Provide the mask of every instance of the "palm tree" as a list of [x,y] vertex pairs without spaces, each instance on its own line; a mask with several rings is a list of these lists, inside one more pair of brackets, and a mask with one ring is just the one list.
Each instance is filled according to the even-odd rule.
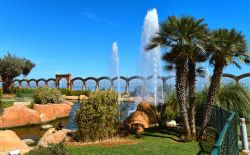
[[[188,116],[186,94],[186,80],[188,59],[191,58],[189,53],[193,53],[197,51],[202,51],[205,43],[205,38],[207,38],[206,31],[207,33],[207,24],[203,24],[203,19],[196,19],[193,17],[185,16],[178,18],[174,16],[170,16],[167,20],[160,25],[159,31],[151,40],[151,41],[145,49],[146,51],[150,50],[159,46],[167,50],[163,56],[163,60],[169,63],[174,65],[176,69],[176,87],[177,99],[179,104],[180,112],[182,116],[184,124],[184,128],[186,133],[186,136],[190,138],[191,134]],[[171,50],[167,51],[169,47]],[[194,49],[200,49],[198,50],[192,50]]]
[[250,59],[249,54],[247,51],[247,45],[245,37],[242,33],[237,31],[234,29],[228,30],[230,29],[219,29],[212,32],[212,36],[213,38],[209,44],[207,48],[207,50],[211,55],[210,60],[210,64],[212,64],[214,68],[212,77],[211,78],[211,83],[208,92],[207,102],[206,103],[203,114],[203,122],[201,130],[200,137],[202,136],[206,126],[209,120],[210,115],[212,106],[215,105],[216,100],[216,96],[220,85],[220,81],[222,76],[223,70],[225,67],[233,63],[236,67],[241,68],[239,62],[248,63]]

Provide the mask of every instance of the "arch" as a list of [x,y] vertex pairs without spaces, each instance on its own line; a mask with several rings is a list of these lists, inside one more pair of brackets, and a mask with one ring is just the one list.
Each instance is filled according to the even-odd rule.
[[80,77],[76,77],[72,79],[71,82],[72,84],[75,80],[79,80],[83,82],[86,81],[82,78]]
[[85,86],[84,82],[85,81],[79,78],[74,78],[76,79],[71,80],[71,86],[72,90],[83,90],[84,85]]
[[96,82],[98,82],[98,78],[92,77],[88,77],[84,80],[85,84],[87,81],[92,80]]
[[98,82],[99,84],[99,89],[102,90],[107,90],[111,89],[111,85],[112,83],[110,78],[99,78]]
[[118,79],[120,82],[120,92],[125,93],[125,92],[129,90],[128,89],[127,86],[128,88],[128,83],[127,78],[123,78],[117,79],[119,78],[113,78],[112,81],[113,86],[113,90],[117,92],[119,88],[118,85]]
[[37,83],[36,80],[29,80],[29,87],[32,88],[36,88],[37,87]]
[[29,84],[28,80],[22,80],[18,81],[21,83],[21,88],[29,88]]
[[95,91],[96,89],[97,84],[97,80],[94,78],[87,78],[87,81],[85,78],[85,90]]
[[65,78],[60,78],[58,81],[58,88],[68,88],[68,80]]
[[[125,76],[120,76],[120,80],[121,79],[127,82],[128,82],[128,78],[124,77]],[[112,82],[118,79],[119,77],[115,77],[111,79]]]
[[37,87],[42,87],[46,86],[46,80],[44,79],[40,79],[36,81],[37,83]]
[[12,83],[14,87],[20,87],[21,85],[20,86],[20,81],[18,80],[14,80]]
[[50,89],[51,88],[56,88],[56,86],[55,79],[52,78],[47,80],[46,79],[47,85]]
[[145,78],[141,76],[136,75],[136,76],[129,77],[128,80],[128,81],[132,80],[137,79],[145,80]]
[[111,82],[112,78],[108,77],[101,77],[97,79],[98,81],[105,80],[110,80]]
[[141,78],[131,78],[129,81],[129,89],[128,87],[131,96],[137,96],[142,93],[139,92],[142,90],[145,83],[145,80]]

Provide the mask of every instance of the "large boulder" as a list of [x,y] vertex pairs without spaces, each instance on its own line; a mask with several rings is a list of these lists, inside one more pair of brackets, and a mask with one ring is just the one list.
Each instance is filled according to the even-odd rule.
[[30,147],[23,142],[21,140],[16,134],[16,133],[10,130],[3,130],[5,131],[0,131],[0,154],[3,155],[1,154],[5,155],[3,154],[9,154],[10,151],[20,150],[21,154],[27,153],[27,152],[31,150],[31,147]]
[[54,120],[56,120],[58,118],[68,117],[70,113],[71,109],[71,105],[67,103],[56,104],[52,104],[48,103],[50,104],[35,104],[32,108],[40,113],[41,121],[44,122],[48,122]]
[[130,116],[123,122],[131,125],[131,127],[136,126],[144,128],[148,128],[149,126],[157,123],[158,121],[158,115],[159,115],[156,109],[148,102],[143,101],[137,106],[137,110],[130,115]]
[[10,107],[9,107],[5,109],[4,110],[3,114],[0,117],[0,128],[13,127],[29,125],[34,124],[41,124],[40,113],[32,109],[31,109],[24,105],[15,105]]
[[67,141],[69,140],[69,137],[66,135],[72,131],[68,129],[63,129],[58,131],[57,132],[55,128],[49,128],[51,129],[47,130],[40,140],[38,144],[39,145],[43,146],[47,146],[47,145],[52,143],[54,144],[59,143],[64,140]]

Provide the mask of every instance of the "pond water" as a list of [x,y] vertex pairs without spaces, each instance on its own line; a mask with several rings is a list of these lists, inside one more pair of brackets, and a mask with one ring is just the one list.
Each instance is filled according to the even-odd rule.
[[[75,114],[79,108],[80,107],[80,103],[79,102],[75,102],[70,113],[69,117],[55,120],[44,124],[28,126],[13,128],[9,130],[11,130],[15,132],[21,139],[32,139],[36,141],[38,141],[46,131],[41,129],[41,126],[48,124],[52,124],[55,128],[59,123],[61,121],[65,128],[73,130],[77,130],[77,126],[74,119]],[[125,120],[132,112],[134,112],[137,106],[138,105],[134,102],[121,102],[118,109],[118,116],[117,120],[121,122]]]

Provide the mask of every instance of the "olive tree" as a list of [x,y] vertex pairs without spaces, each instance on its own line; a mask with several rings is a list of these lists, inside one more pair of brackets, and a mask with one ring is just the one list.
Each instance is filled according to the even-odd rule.
[[7,54],[0,58],[0,74],[3,84],[3,92],[5,93],[9,92],[10,87],[13,80],[15,78],[21,75],[27,76],[30,72],[35,66],[35,64],[31,62],[31,61],[24,58],[20,58],[15,55],[8,53]]

